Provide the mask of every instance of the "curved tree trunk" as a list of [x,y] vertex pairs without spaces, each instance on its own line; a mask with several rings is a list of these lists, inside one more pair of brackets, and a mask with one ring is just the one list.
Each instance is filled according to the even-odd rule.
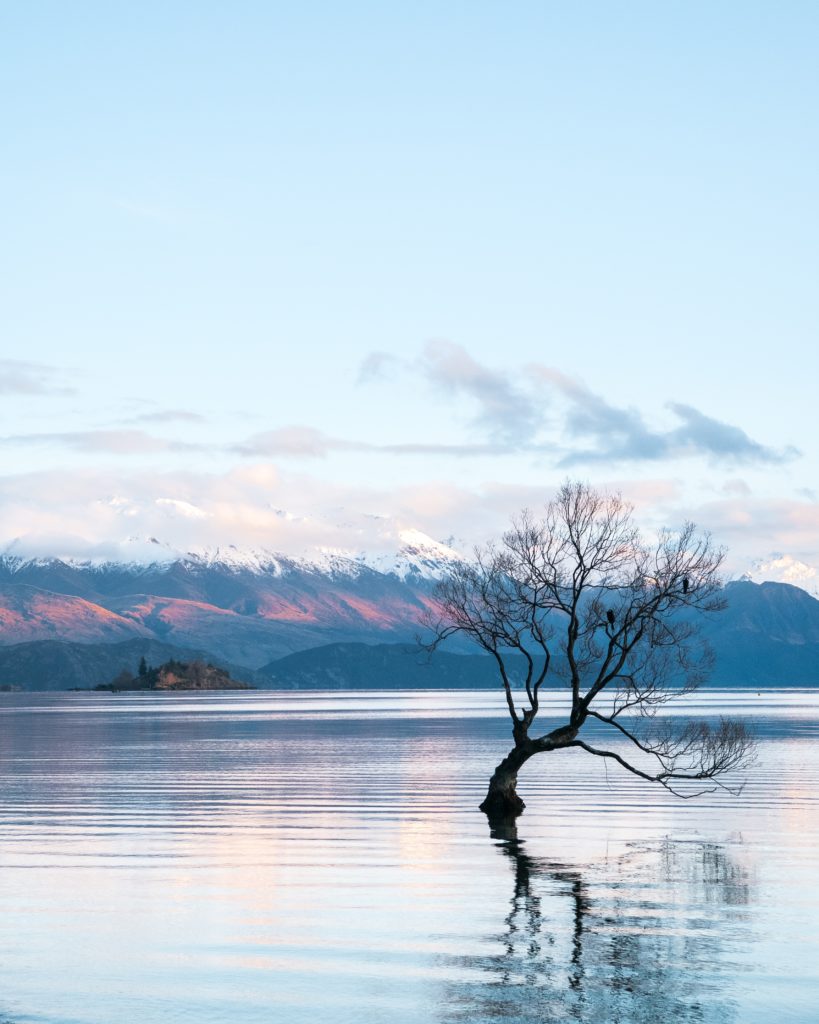
[[527,740],[517,744],[507,756],[496,768],[490,780],[487,795],[479,807],[492,821],[499,822],[512,820],[523,812],[525,804],[517,794],[516,789],[518,772],[523,765],[536,751],[533,745]]

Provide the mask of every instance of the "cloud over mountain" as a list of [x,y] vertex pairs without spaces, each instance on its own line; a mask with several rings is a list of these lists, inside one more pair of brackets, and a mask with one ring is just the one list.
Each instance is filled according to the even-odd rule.
[[[428,343],[418,359],[401,361],[384,353],[372,352],[361,365],[359,382],[377,382],[395,372],[419,377],[444,394],[469,400],[475,410],[470,425],[484,436],[491,446],[472,444],[460,452],[450,445],[450,453],[503,454],[526,452],[552,457],[558,467],[635,462],[655,462],[698,456],[719,462],[766,465],[783,463],[800,454],[793,445],[779,451],[752,438],[740,427],[718,420],[687,403],[669,400],[666,405],[677,423],[668,427],[651,426],[638,408],[616,405],[577,379],[554,367],[538,364],[499,369],[480,363],[462,347],[449,342]],[[417,446],[408,444],[383,447],[396,453],[416,451]]]

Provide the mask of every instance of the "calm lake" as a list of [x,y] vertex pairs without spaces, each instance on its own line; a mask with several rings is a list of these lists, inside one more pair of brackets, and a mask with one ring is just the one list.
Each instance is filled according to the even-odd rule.
[[[519,786],[528,806],[515,831],[492,835],[478,805],[490,771],[509,746],[509,725],[501,692],[236,693],[158,695],[0,694],[0,1022],[15,1024],[167,1024],[479,1022],[811,1022],[819,1017],[819,693],[785,689],[764,693],[704,692],[691,705],[691,714],[745,716],[760,736],[759,758],[740,797],[720,793],[685,802],[578,751],[563,751],[529,762]],[[564,697],[550,694],[547,713],[556,713]]]

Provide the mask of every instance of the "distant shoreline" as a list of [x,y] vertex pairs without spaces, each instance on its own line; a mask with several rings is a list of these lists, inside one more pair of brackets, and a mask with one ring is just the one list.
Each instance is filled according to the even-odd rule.
[[134,687],[119,687],[104,685],[93,687],[77,687],[66,690],[44,691],[17,691],[21,692],[40,692],[59,693],[64,692],[128,694],[143,693],[157,694],[182,692],[207,693],[226,691],[234,692],[259,690],[257,686],[236,682],[231,685],[215,686]]
[[[123,689],[107,687],[78,687],[49,690],[26,690],[18,688],[14,690],[0,690],[0,696],[47,696],[71,694],[151,694],[196,693],[211,694],[220,692],[258,694],[325,694],[329,695],[353,693],[362,695],[370,693],[384,694],[415,693],[433,694],[440,693],[476,693],[487,694],[496,693],[503,698],[503,690],[499,687],[427,687],[421,686],[347,687],[343,688],[321,687],[262,687],[246,684],[228,688],[143,688]],[[681,706],[687,701],[701,702],[709,697],[753,693],[761,697],[770,694],[793,693],[819,693],[819,684],[789,684],[785,685],[710,686],[681,698],[677,706]],[[543,687],[541,693],[550,695],[564,692],[564,687]]]

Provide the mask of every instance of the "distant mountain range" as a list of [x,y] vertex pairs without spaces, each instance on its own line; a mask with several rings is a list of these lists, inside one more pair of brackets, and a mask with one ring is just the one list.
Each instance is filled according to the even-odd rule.
[[[231,548],[183,555],[162,550],[154,562],[115,562],[0,556],[0,685],[37,689],[59,689],[105,683],[124,667],[133,672],[143,654],[150,663],[201,658],[224,667],[237,679],[258,685],[279,687],[470,686],[496,685],[492,660],[461,645],[428,658],[414,643],[423,614],[434,606],[432,594],[435,582],[458,555],[451,549],[409,530],[399,551],[376,559],[329,554],[313,561]],[[787,584],[738,581],[727,585],[728,610],[705,619],[705,633],[718,655],[714,685],[819,685],[819,602],[804,590]]]
[[413,641],[423,611],[429,608],[432,585],[456,553],[414,531],[404,531],[402,546],[394,555],[359,559],[328,553],[316,561],[288,558],[268,552],[244,552],[234,548],[179,555],[169,560],[166,549],[157,550],[157,560],[146,564],[22,558],[8,553],[0,557],[0,644],[55,639],[97,644],[140,638],[197,650],[207,650],[232,663],[254,669],[288,653],[328,643],[354,640],[372,643]]

